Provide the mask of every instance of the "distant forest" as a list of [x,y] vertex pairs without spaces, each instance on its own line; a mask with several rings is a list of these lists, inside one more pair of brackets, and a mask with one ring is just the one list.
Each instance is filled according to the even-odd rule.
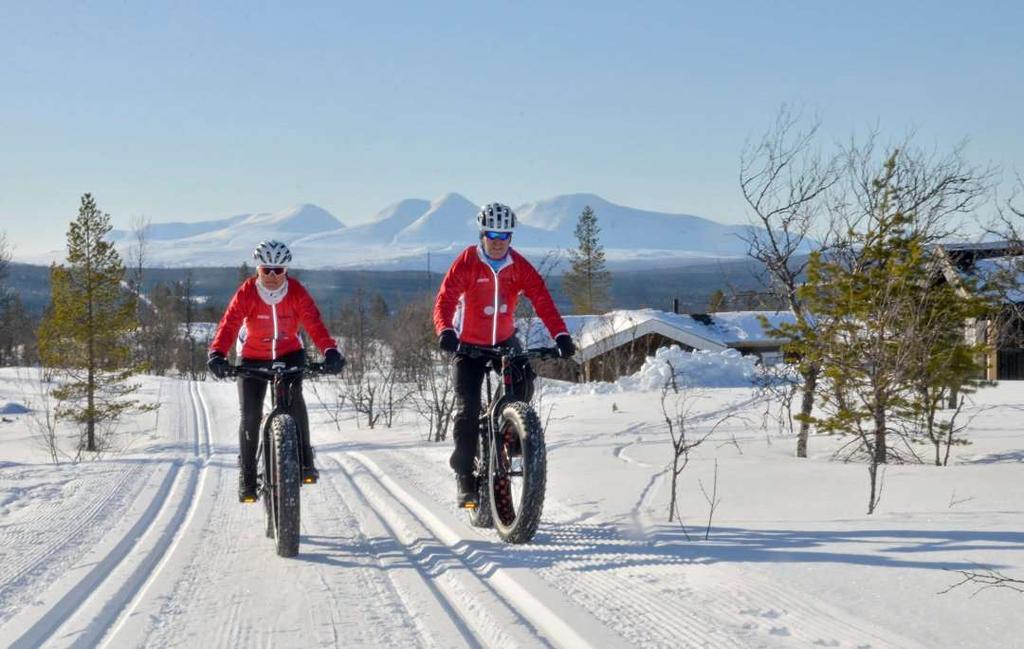
[[[680,312],[704,312],[714,305],[720,310],[736,310],[774,307],[765,301],[763,287],[756,274],[756,267],[749,259],[661,269],[612,271],[611,299],[613,309],[648,307],[669,310],[673,309],[673,300],[678,300]],[[422,271],[379,271],[294,269],[291,273],[303,282],[327,314],[331,313],[361,290],[366,295],[380,294],[391,310],[421,296],[434,295],[444,275]],[[184,282],[191,272],[192,294],[201,299],[208,312],[221,313],[240,282],[242,270],[238,267],[211,268],[156,268],[144,270],[143,291],[148,291],[158,283]],[[9,268],[9,286],[21,299],[27,311],[39,315],[50,301],[49,267],[12,263]],[[561,276],[550,276],[547,281],[556,302],[564,313],[570,313],[570,302],[561,288]]]

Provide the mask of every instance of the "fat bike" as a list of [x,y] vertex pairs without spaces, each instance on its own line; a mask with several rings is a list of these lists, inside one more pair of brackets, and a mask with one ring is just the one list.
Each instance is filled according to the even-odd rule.
[[231,368],[229,375],[266,380],[271,383],[272,410],[262,419],[257,450],[257,496],[264,504],[266,536],[274,541],[277,555],[283,557],[293,557],[298,554],[300,534],[301,449],[297,425],[290,412],[292,398],[289,379],[298,375],[312,377],[324,374],[323,363],[312,363],[306,366],[287,366],[279,361],[266,368],[235,366]]
[[516,393],[530,383],[530,359],[560,358],[558,348],[537,348],[524,350],[502,347],[486,347],[462,344],[455,353],[470,357],[487,359],[500,379],[492,390],[491,371],[486,374],[486,401],[482,404],[479,426],[480,437],[474,462],[474,474],[477,485],[477,500],[474,507],[467,507],[471,524],[477,527],[494,528],[501,539],[507,543],[522,544],[531,541],[540,523],[546,489],[546,451],[542,426],[538,415],[529,402],[530,395]]

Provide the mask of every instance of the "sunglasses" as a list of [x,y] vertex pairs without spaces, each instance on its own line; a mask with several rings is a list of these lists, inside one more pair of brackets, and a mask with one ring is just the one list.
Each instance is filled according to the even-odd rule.
[[504,232],[486,231],[484,234],[488,239],[493,240],[498,240],[505,241],[510,239],[513,233],[509,232]]
[[283,266],[259,266],[258,268],[261,273],[268,275],[280,275],[284,274],[287,270],[287,268]]

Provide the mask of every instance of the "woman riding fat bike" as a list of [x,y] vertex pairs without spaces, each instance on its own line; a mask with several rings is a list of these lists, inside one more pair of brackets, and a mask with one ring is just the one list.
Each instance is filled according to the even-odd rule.
[[[256,275],[244,281],[236,292],[219,324],[209,350],[208,370],[217,378],[226,378],[231,370],[226,357],[232,344],[236,344],[241,367],[268,368],[277,360],[290,367],[305,365],[305,354],[299,334],[300,326],[305,329],[324,356],[324,372],[339,373],[345,365],[345,360],[323,322],[315,302],[300,282],[287,276],[287,269],[292,260],[290,249],[282,241],[262,241],[255,249]],[[267,380],[240,373],[237,379],[241,414],[239,430],[239,502],[256,502],[256,455]],[[306,405],[302,396],[301,373],[287,377],[291,401],[291,413],[299,432],[302,483],[316,483],[319,475],[314,465]]]

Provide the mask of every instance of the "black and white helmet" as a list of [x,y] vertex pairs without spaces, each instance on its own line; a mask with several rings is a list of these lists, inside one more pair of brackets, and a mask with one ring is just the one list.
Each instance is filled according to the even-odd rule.
[[253,257],[257,265],[278,266],[288,266],[293,258],[288,247],[285,243],[275,240],[266,240],[259,243],[256,247],[253,253]]
[[516,216],[512,209],[503,204],[497,203],[491,203],[482,207],[477,216],[477,222],[481,231],[509,232],[513,232],[516,226]]

